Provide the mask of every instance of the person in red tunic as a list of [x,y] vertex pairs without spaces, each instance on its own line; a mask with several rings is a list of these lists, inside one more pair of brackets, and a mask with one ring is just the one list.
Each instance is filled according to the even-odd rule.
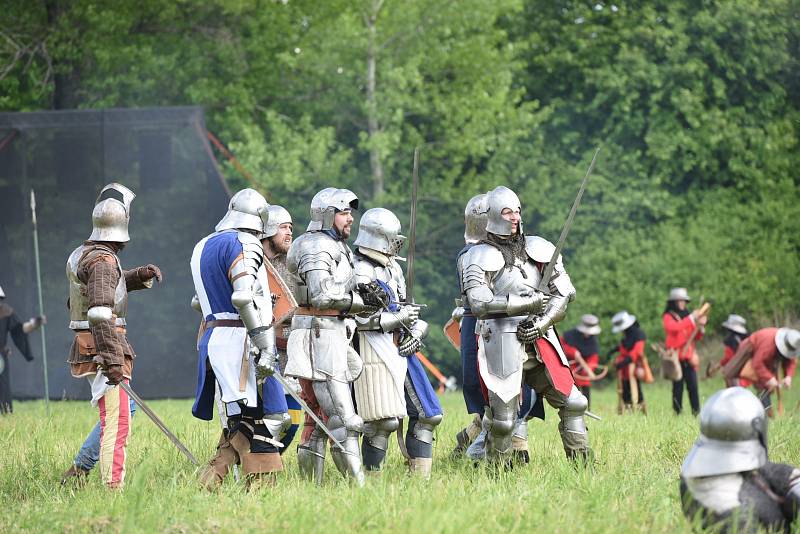
[[[695,342],[703,336],[707,317],[696,312],[690,312],[687,306],[690,298],[685,288],[673,288],[670,292],[665,310],[662,317],[665,334],[665,349],[677,351],[683,375],[681,380],[673,381],[672,399],[674,412],[679,415],[682,410],[683,391],[685,383],[689,398],[693,415],[698,415],[700,408],[697,375],[699,363],[695,353]],[[690,339],[694,333],[694,338]]]
[[561,339],[562,347],[568,359],[572,373],[575,379],[575,384],[586,397],[588,401],[588,409],[591,409],[591,381],[583,378],[590,374],[587,367],[593,374],[599,365],[599,345],[597,337],[601,332],[598,316],[586,314],[581,317],[580,323],[576,327],[565,332]]
[[[629,410],[633,409],[634,399],[632,383],[635,383],[637,392],[636,407],[646,415],[647,409],[642,387],[644,374],[639,375],[639,371],[642,367],[646,341],[646,336],[635,316],[626,311],[621,311],[612,317],[612,332],[617,334],[622,332],[623,336],[617,350],[620,351],[614,363],[622,383],[622,396],[624,407]],[[635,369],[633,378],[631,376],[631,366]]]
[[[759,397],[767,410],[771,407],[771,401],[770,394],[778,388],[790,388],[797,364],[797,359],[800,354],[800,331],[788,328],[777,328],[771,327],[758,330],[753,333],[743,341],[735,354],[723,369],[723,373],[729,386],[735,386],[738,380],[744,377],[753,382],[755,387],[760,393]],[[784,376],[782,380],[778,379],[778,366],[783,368]]]
[[[746,326],[746,321],[743,317],[736,314],[730,314],[726,321],[721,324],[725,333],[725,337],[723,341],[724,347],[724,352],[723,357],[719,363],[719,368],[724,367],[733,357],[742,341],[748,337],[749,333]],[[750,381],[741,378],[739,385],[746,387],[750,386]]]

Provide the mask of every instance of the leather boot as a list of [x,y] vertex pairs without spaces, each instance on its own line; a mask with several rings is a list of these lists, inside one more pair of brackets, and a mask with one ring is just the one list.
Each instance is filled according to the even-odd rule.
[[72,483],[76,487],[83,487],[88,480],[88,474],[91,472],[73,464],[71,467],[62,474],[61,483],[62,486]]
[[232,442],[236,441],[236,445],[240,448],[247,447],[248,445],[246,437],[240,432],[236,432],[228,438],[224,433],[221,437],[215,454],[201,472],[199,476],[199,483],[207,490],[212,491],[218,488],[222,484],[225,477],[233,466],[239,463],[239,456]]

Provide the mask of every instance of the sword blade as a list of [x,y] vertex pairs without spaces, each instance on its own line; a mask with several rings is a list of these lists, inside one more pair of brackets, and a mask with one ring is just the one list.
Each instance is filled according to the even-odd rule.
[[594,154],[589,167],[584,177],[577,195],[574,201],[569,214],[562,229],[561,233],[552,257],[546,267],[539,285],[538,289],[543,292],[547,289],[555,267],[558,258],[561,252],[567,236],[569,232],[577,210],[587,185],[590,176],[595,166],[596,160],[601,147],[598,147]]
[[135,401],[137,405],[170,440],[176,447],[180,451],[195,465],[199,466],[200,464],[188,449],[183,444],[166,426],[150,407],[140,398],[126,382],[122,381],[118,385]]
[[414,271],[414,265],[416,234],[417,212],[418,189],[419,179],[418,173],[419,161],[419,147],[415,147],[413,160],[412,181],[411,204],[409,234],[409,245],[407,255],[406,293],[406,300],[413,303]]
[[274,373],[272,376],[277,379],[280,384],[283,385],[285,390],[299,403],[301,407],[314,421],[318,427],[322,429],[325,433],[342,452],[348,455],[348,451],[344,447],[321,420],[308,406],[302,398],[297,394],[289,383],[278,373]]

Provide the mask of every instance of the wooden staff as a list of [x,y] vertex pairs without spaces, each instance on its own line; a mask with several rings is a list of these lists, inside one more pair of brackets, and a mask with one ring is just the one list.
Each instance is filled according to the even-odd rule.
[[679,357],[685,354],[689,347],[694,342],[696,337],[700,330],[701,326],[699,323],[699,319],[705,316],[709,313],[711,306],[710,302],[706,302],[702,304],[700,309],[696,311],[695,318],[698,320],[692,333],[679,353]]
[[636,364],[633,362],[628,365],[629,383],[631,395],[631,409],[633,410],[638,404],[639,398],[639,394],[638,381],[635,375]]

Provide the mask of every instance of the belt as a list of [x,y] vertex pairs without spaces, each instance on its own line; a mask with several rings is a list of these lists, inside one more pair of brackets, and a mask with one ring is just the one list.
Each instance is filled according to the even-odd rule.
[[205,328],[208,329],[218,327],[245,327],[244,323],[240,320],[224,319],[222,320],[213,320],[205,322]]
[[334,317],[343,316],[344,314],[338,310],[323,310],[315,308],[307,307],[297,307],[295,311],[295,315],[320,316],[327,316]]
[[[118,325],[114,327],[116,331],[120,333],[125,334],[127,333],[126,326],[120,326]],[[76,333],[87,332],[91,333],[91,329],[87,328],[81,328],[79,329],[74,329],[72,330]]]

